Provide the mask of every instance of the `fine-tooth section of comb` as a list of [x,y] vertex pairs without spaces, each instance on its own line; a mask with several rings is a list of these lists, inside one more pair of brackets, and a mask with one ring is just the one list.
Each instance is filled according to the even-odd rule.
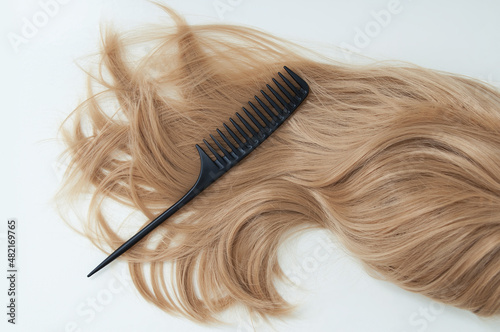
[[[266,86],[268,91],[259,90],[267,104],[255,94],[256,104],[249,101],[250,110],[242,106],[244,114],[234,113],[240,124],[230,116],[229,121],[232,127],[223,122],[223,130],[216,128],[217,136],[209,134],[217,149],[212,146],[207,140],[203,139],[204,146],[208,149],[208,153],[196,143],[196,148],[200,157],[201,167],[199,176],[193,187],[177,202],[142,229],[135,235],[117,249],[93,270],[87,276],[89,277],[107,265],[133,246],[187,203],[217,179],[249,154],[277,129],[293,112],[302,103],[309,93],[309,86],[301,77],[285,66],[284,68],[289,78],[279,72],[278,76],[283,81],[284,85],[274,78],[272,80],[278,91],[268,84]],[[267,93],[270,92],[274,99]],[[220,142],[224,142],[225,146]]]

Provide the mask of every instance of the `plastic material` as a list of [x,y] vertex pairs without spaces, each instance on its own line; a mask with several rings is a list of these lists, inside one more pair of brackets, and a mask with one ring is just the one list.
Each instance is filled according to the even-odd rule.
[[[133,246],[187,203],[245,157],[258,146],[280,126],[297,108],[309,93],[309,87],[307,83],[290,69],[285,66],[286,71],[298,86],[294,84],[282,74],[278,74],[288,88],[286,88],[275,79],[273,81],[281,94],[269,85],[265,85],[279,103],[276,103],[264,90],[259,91],[271,107],[265,104],[258,96],[253,96],[261,109],[251,102],[248,103],[254,114],[244,107],[242,108],[247,118],[237,112],[236,115],[241,125],[232,118],[229,119],[233,128],[223,123],[224,129],[234,141],[232,142],[221,130],[215,129],[228,148],[225,148],[212,134],[210,137],[222,154],[221,156],[211,144],[205,140],[202,141],[208,149],[214,160],[196,143],[196,148],[199,154],[201,162],[201,168],[199,176],[195,184],[181,199],[155,219],[117,249],[91,272],[86,277],[91,276],[114,260]],[[242,127],[246,128],[246,132]]]

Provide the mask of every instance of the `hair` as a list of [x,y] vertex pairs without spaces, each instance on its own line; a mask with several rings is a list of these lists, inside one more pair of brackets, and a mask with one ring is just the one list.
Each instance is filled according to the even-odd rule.
[[[229,25],[188,25],[181,16],[163,6],[175,23],[158,25],[135,33],[118,33],[112,29],[104,30],[97,71],[88,73],[87,97],[62,124],[60,131],[70,160],[58,198],[62,202],[81,201],[81,194],[89,194],[87,218],[82,222],[81,232],[105,253],[110,253],[142,227],[182,197],[198,178],[199,166],[195,145],[217,129],[286,65],[305,79],[310,86],[310,95],[289,120],[251,154],[121,257],[127,260],[133,281],[140,294],[159,308],[201,322],[217,320],[217,314],[237,304],[265,317],[289,315],[294,306],[286,301],[276,288],[276,282],[288,279],[280,268],[277,251],[284,240],[304,229],[327,229],[366,269],[369,274],[435,300],[485,316],[500,314],[500,92],[477,80],[407,64],[379,63],[349,65],[322,58],[296,45],[252,28]],[[143,214],[119,221],[104,207],[109,200]]]

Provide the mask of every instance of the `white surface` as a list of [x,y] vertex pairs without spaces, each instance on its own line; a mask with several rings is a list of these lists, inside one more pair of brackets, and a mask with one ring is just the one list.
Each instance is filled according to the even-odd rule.
[[[17,325],[8,324],[5,305],[1,305],[0,331],[252,331],[248,318],[233,317],[230,326],[206,326],[166,314],[143,300],[131,285],[124,265],[119,264],[89,280],[85,274],[104,258],[91,244],[68,228],[51,208],[49,201],[59,183],[53,167],[61,147],[54,141],[58,124],[83,97],[83,74],[74,62],[95,51],[98,39],[98,24],[102,18],[124,27],[161,20],[162,12],[146,1],[138,0],[117,1],[69,0],[51,9],[45,23],[41,4],[51,0],[8,1],[0,4],[2,103],[1,136],[0,257],[2,270],[6,271],[6,220],[12,217],[18,218],[18,261],[19,267]],[[424,66],[463,74],[495,82],[500,81],[499,57],[500,53],[500,1],[386,1],[301,1],[237,0],[162,1],[188,17],[189,22],[221,22],[251,25],[298,42],[321,42],[321,48],[348,44],[357,47],[361,53],[381,59],[405,60]],[[320,240],[327,235],[320,231],[303,234],[299,246],[284,248],[286,269],[303,290],[288,288],[285,296],[299,301],[300,305],[295,318],[275,322],[274,329],[280,331],[500,331],[500,319],[481,319],[468,312],[437,304],[424,297],[406,292],[393,285],[370,278],[338,248],[325,248]],[[35,14],[42,26],[15,50],[9,39],[13,32],[21,37],[25,18],[31,22]],[[7,303],[6,278],[0,278],[0,303]],[[392,10],[390,17],[378,23],[373,13]],[[372,29],[370,39],[361,40],[358,30]],[[272,331],[271,327],[255,321],[256,331]],[[217,12],[216,6],[224,7],[226,12]],[[348,54],[341,55],[341,60],[348,61]]]

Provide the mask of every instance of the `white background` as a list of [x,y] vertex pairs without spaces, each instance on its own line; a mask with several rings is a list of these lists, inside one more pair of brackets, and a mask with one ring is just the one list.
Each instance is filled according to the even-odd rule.
[[[59,184],[55,163],[62,147],[55,141],[57,126],[84,97],[84,74],[75,64],[97,50],[100,21],[111,21],[124,28],[143,23],[165,21],[165,15],[152,4],[142,0],[101,1],[93,0],[65,0],[49,8],[42,4],[52,0],[23,1],[3,0],[0,5],[1,116],[0,251],[0,267],[6,272],[6,222],[8,218],[18,218],[18,292],[17,323],[14,327],[6,322],[7,285],[5,276],[0,283],[0,331],[251,331],[250,321],[244,316],[228,315],[230,324],[206,326],[167,314],[144,301],[131,285],[124,263],[116,263],[105,272],[87,280],[86,275],[105,256],[65,225],[55,212],[49,201]],[[162,1],[186,16],[191,23],[232,23],[253,26],[320,50],[335,46],[350,45],[372,58],[405,60],[423,66],[468,75],[497,84],[500,79],[500,1],[433,1],[429,0],[323,1],[218,0]],[[282,293],[299,304],[295,317],[272,322],[276,331],[500,331],[500,319],[481,319],[468,312],[435,303],[424,297],[404,291],[391,284],[372,279],[339,248],[325,246],[326,233],[317,231],[303,234],[299,240],[283,248],[285,269],[300,286],[286,288]],[[27,21],[39,23],[38,31],[22,34]],[[253,325],[257,331],[272,331],[270,326],[256,320]],[[12,42],[13,35],[26,39],[19,46]],[[349,54],[337,53],[340,61],[349,61]],[[381,20],[380,13],[384,10],[393,13]]]

